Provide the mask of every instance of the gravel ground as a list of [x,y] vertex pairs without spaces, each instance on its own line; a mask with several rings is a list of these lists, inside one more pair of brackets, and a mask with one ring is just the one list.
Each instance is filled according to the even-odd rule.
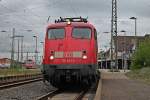
[[17,87],[12,88],[3,90],[0,90],[0,100],[36,100],[37,98],[38,97],[43,95],[49,92],[50,91],[54,90],[55,89],[51,86],[47,84],[44,84],[41,80],[40,82],[36,82],[24,85]]
[[150,85],[147,85],[138,81],[132,80],[129,79],[124,76],[124,74],[118,73],[101,73],[103,74],[102,87],[102,100],[150,100]]

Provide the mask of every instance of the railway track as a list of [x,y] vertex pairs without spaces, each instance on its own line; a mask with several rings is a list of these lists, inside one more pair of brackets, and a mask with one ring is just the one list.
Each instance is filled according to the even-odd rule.
[[84,96],[88,91],[88,89],[86,89],[82,91],[72,100],[82,100],[82,99]]
[[[32,76],[30,77],[26,77],[28,78],[23,77],[22,79],[18,78],[14,79],[10,81],[5,80],[5,81],[0,83],[0,90],[9,88],[14,87],[15,87],[26,84],[38,81],[42,81],[43,79],[41,75],[37,75],[36,77],[35,74],[33,78]],[[0,81],[1,81],[1,80],[0,79]]]
[[42,96],[36,99],[39,100],[82,100],[82,99],[86,93],[87,93],[88,89],[84,89],[77,92],[71,92],[70,90],[70,92],[62,90],[57,89],[57,90],[52,91],[48,93],[47,94]]
[[61,93],[61,90],[57,89],[55,90],[50,92],[42,96],[37,98],[37,100],[48,100],[57,94]]

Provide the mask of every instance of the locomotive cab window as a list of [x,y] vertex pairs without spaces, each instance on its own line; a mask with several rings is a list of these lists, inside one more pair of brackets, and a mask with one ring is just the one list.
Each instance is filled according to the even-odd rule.
[[74,28],[73,31],[72,36],[73,38],[86,39],[90,39],[91,37],[91,29],[89,28]]
[[49,29],[48,32],[48,39],[63,39],[65,36],[65,30],[62,28],[58,28],[60,29]]

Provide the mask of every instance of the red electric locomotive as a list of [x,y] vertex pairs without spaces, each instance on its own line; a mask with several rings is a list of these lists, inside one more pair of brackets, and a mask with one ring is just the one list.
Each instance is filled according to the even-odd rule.
[[45,46],[43,64],[43,70],[42,70],[44,77],[44,79],[51,83],[54,86],[60,88],[64,87],[64,85],[67,85],[71,83],[75,83],[79,84],[83,83],[88,85],[92,83],[97,81],[97,65],[98,67],[97,58],[98,47],[97,44],[97,33],[95,27],[88,22],[87,19],[79,17],[80,18],[63,18],[59,17],[61,18],[57,20],[56,19],[54,24],[50,24],[47,28],[45,39]]

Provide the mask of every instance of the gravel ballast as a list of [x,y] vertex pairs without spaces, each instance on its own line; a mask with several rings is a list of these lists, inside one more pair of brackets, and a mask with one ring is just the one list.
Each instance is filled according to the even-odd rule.
[[3,90],[0,90],[0,100],[36,100],[37,98],[38,97],[43,95],[55,89],[53,88],[55,87],[53,87],[47,83],[48,84],[44,84],[41,80],[40,82],[36,82],[28,84],[23,85],[16,87],[11,88]]

